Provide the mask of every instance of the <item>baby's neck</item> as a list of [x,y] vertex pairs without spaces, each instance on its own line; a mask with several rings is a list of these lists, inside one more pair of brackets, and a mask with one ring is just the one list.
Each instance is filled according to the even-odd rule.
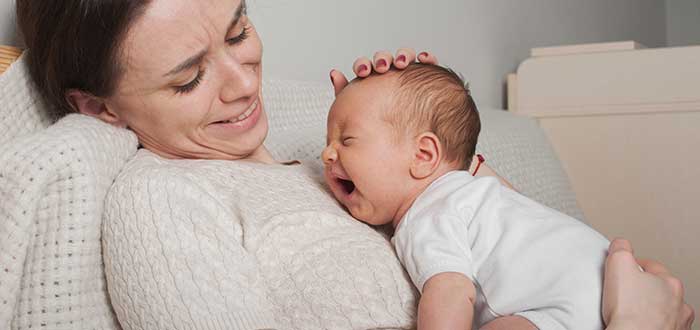
[[396,229],[402,220],[406,213],[411,207],[417,198],[436,180],[449,172],[461,169],[457,166],[453,166],[448,164],[449,165],[441,165],[434,173],[427,177],[422,179],[415,179],[413,185],[405,195],[404,199],[400,206],[391,223],[393,228]]

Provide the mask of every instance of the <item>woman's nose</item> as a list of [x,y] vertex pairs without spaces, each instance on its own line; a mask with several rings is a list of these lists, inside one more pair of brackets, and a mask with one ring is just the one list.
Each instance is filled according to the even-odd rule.
[[220,94],[220,98],[223,103],[229,103],[244,98],[255,96],[258,92],[258,81],[257,66],[238,63],[235,59],[231,59],[225,62],[225,66],[223,83]]
[[321,156],[323,161],[325,165],[329,165],[333,163],[337,160],[337,152],[334,147],[330,143],[323,151]]

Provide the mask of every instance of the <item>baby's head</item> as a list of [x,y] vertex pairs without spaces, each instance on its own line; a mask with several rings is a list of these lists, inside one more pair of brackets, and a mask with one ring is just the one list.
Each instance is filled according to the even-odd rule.
[[355,80],[343,89],[334,102],[329,113],[327,127],[327,146],[321,155],[325,165],[325,178],[335,197],[357,218],[372,225],[397,224],[419,194],[433,181],[451,170],[468,169],[474,153],[480,128],[479,115],[469,91],[460,77],[450,70],[435,65],[413,64],[403,70],[396,70],[383,74]]

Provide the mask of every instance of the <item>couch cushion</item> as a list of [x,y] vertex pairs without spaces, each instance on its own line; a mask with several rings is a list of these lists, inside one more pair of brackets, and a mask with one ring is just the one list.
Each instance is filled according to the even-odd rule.
[[4,269],[0,269],[0,310],[0,329],[46,328],[51,329],[119,329],[109,301],[105,283],[100,238],[104,197],[114,178],[124,164],[136,152],[137,142],[132,132],[110,126],[88,116],[73,113],[48,128],[32,134],[25,134],[0,146],[0,261]]

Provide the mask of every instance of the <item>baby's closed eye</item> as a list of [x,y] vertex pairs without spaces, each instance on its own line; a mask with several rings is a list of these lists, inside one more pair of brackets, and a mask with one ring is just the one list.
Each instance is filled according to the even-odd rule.
[[356,138],[354,137],[343,137],[342,139],[342,143],[344,146],[348,146],[353,143]]

